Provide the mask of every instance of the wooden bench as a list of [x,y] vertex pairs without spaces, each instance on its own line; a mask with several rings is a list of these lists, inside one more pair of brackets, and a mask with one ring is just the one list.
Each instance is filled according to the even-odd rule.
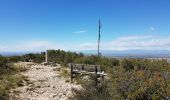
[[71,63],[67,65],[70,67],[71,71],[71,82],[73,79],[73,74],[95,74],[95,75],[100,77],[101,76],[102,77],[107,75],[105,73],[101,71],[100,65],[96,65],[82,64],[71,64]]

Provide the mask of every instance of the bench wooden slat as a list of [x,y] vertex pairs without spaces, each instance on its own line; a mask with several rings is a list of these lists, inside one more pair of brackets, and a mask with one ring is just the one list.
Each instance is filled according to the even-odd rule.
[[[97,72],[101,72],[100,65],[94,65],[82,64],[72,64],[73,68],[73,70],[86,71],[90,72],[94,72],[95,71],[95,67],[97,66]],[[68,64],[69,67],[71,67],[71,64]]]

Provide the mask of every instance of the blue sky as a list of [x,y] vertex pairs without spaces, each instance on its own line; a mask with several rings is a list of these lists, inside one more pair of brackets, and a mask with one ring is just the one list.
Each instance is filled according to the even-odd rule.
[[0,51],[38,51],[48,49],[61,49],[74,51],[77,50],[93,50],[97,49],[96,42],[97,42],[98,22],[99,17],[102,23],[101,42],[101,49],[106,50],[132,50],[136,49],[145,50],[170,50],[170,5],[170,0],[0,0],[0,36],[1,34],[0,43]]

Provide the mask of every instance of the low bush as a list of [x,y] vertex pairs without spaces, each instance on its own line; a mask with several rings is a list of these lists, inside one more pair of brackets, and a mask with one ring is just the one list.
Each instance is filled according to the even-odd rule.
[[107,77],[104,81],[100,81],[96,87],[95,80],[96,79],[91,78],[91,80],[87,81],[81,82],[81,84],[83,88],[79,90],[73,90],[73,96],[69,99],[74,100],[126,100],[124,99],[131,100],[168,100],[170,97],[170,65],[164,60],[149,60],[143,59],[145,60],[139,59],[122,59],[120,63],[120,65],[109,68],[107,72],[109,72]]
[[3,99],[1,100],[5,99],[4,100],[8,98],[9,91],[10,89],[15,88],[19,86],[23,86],[23,81],[21,80],[23,80],[27,77],[25,77],[20,74],[21,72],[26,70],[26,68],[21,67],[23,66],[18,66],[11,63],[10,63],[6,57],[0,57],[0,100]]
[[80,89],[73,89],[72,92],[73,93],[72,97],[69,98],[69,100],[111,100],[113,98],[112,91],[111,92],[112,86],[111,88],[110,82],[109,82],[106,80],[99,82],[101,83],[95,84],[97,83],[93,80],[95,80],[95,76],[90,76],[90,79],[88,80],[81,80],[81,82],[78,82],[81,84],[82,88]]

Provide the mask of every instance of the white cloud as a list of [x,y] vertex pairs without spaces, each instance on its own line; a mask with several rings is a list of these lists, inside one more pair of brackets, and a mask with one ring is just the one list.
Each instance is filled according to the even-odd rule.
[[78,46],[77,47],[78,50],[96,50],[97,44],[95,43],[84,43]]
[[4,50],[9,49],[5,46],[1,46],[0,49],[2,51],[6,51]]
[[151,26],[149,29],[151,30],[149,31],[155,31],[155,27]]
[[18,50],[18,49],[23,50],[35,50],[35,51],[49,49],[56,48],[54,47],[56,46],[52,45],[53,44],[47,41],[33,41],[28,43],[27,43],[16,46],[15,48]]
[[77,31],[73,33],[78,34],[86,33],[86,31],[84,30],[80,30],[82,31]]
[[[107,41],[109,42],[103,41],[101,41],[101,49],[104,50],[132,50],[136,49],[143,50],[170,50],[170,37],[162,37],[149,35],[143,36],[138,36],[137,35],[133,36],[119,37],[111,41]],[[79,50],[97,50],[97,41],[95,42],[90,42],[78,44],[79,43],[73,44],[68,42],[67,44],[59,44],[48,41],[32,41],[28,42],[25,42],[19,43],[15,45],[4,45],[6,46],[0,45],[0,51],[42,51],[48,49],[55,49],[72,50],[72,51]]]
[[[101,49],[104,50],[132,50],[136,49],[147,50],[170,50],[170,38],[168,37],[164,37],[160,38],[162,37],[147,35],[149,36],[134,36],[120,37],[112,41],[108,42],[102,42],[101,45]],[[88,50],[96,50],[97,48],[97,43],[84,43],[79,46],[79,49]]]
[[31,41],[29,42],[25,42],[19,43],[15,45],[11,45],[5,46],[6,47],[1,46],[0,51],[42,51],[48,49],[58,49],[62,47],[58,47],[60,46],[54,43],[52,43],[48,41]]
[[140,40],[147,39],[155,37],[151,35],[141,36],[133,35],[135,36],[133,36],[120,37],[117,39],[116,40],[122,41],[127,41],[136,40]]

